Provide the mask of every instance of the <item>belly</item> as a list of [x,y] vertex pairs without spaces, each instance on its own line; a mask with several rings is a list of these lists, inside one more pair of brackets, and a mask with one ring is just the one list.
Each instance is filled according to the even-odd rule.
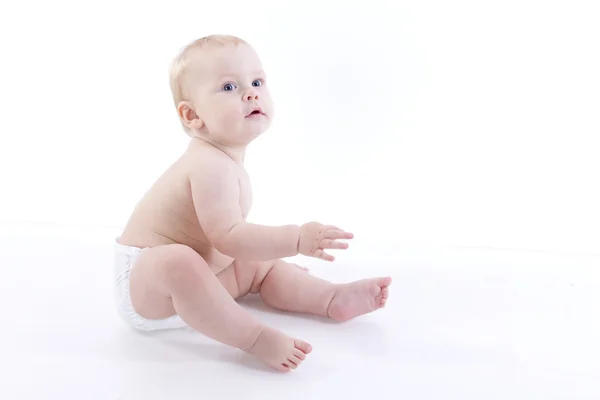
[[147,212],[139,209],[132,217],[119,240],[121,244],[138,247],[152,247],[171,244],[180,244],[185,245],[195,250],[209,265],[212,271],[217,274],[232,264],[234,259],[221,253],[212,246],[199,225],[195,216],[185,212]]
[[234,259],[221,253],[212,246],[206,238],[202,231],[198,229],[187,229],[183,230],[171,229],[172,227],[162,226],[164,227],[157,226],[149,229],[151,235],[156,236],[158,240],[162,240],[167,243],[176,243],[185,245],[195,250],[209,265],[214,272],[218,273],[232,264]]

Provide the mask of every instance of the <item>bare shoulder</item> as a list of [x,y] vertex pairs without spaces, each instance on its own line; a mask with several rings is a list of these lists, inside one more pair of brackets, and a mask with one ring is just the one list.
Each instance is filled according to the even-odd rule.
[[185,160],[187,174],[191,184],[203,186],[208,185],[213,186],[239,180],[239,173],[237,165],[232,160],[219,150],[204,147],[198,148],[186,155]]
[[240,179],[239,166],[225,154],[216,149],[213,151],[209,148],[201,148],[187,154],[186,167],[188,175],[192,200],[198,221],[204,233],[212,244],[218,247],[222,240],[234,226],[244,221],[244,215],[240,203]]

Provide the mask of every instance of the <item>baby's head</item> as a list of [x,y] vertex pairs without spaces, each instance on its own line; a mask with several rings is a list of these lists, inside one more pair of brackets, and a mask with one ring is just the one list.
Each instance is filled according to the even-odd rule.
[[188,135],[208,139],[227,146],[245,146],[269,127],[273,116],[273,106],[270,94],[266,84],[266,78],[259,58],[251,46],[241,39],[233,36],[215,35],[196,40],[184,48],[174,61],[172,65],[170,80],[171,88],[178,115]]

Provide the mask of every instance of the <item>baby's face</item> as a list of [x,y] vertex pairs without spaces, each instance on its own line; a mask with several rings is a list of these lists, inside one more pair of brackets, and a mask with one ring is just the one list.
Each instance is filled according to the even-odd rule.
[[202,54],[198,57],[196,74],[191,80],[190,92],[194,109],[199,119],[200,131],[212,138],[230,146],[242,146],[248,144],[266,130],[270,125],[273,114],[273,106],[270,94],[266,84],[265,75],[260,61],[257,55],[249,45],[241,44],[236,46],[232,45],[202,50]]

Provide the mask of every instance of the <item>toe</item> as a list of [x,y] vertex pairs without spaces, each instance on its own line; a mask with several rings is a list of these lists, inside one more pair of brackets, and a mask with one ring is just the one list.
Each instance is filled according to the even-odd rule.
[[306,358],[306,354],[300,350],[296,349],[293,350],[293,355],[297,358],[301,360],[305,360]]
[[296,364],[289,360],[288,360],[283,364],[289,367],[291,369],[295,369],[297,368],[297,364]]
[[383,277],[377,279],[377,282],[380,287],[385,288],[391,285],[392,279],[391,277]]
[[309,354],[312,350],[312,346],[308,343],[304,341],[299,339],[295,339],[294,341],[296,349],[297,349],[301,351],[306,354]]
[[379,284],[379,283],[375,282],[377,283],[369,285],[369,292],[370,296],[377,298],[377,297],[381,296],[382,288]]
[[385,287],[387,288],[382,289],[381,295],[382,293],[382,299],[387,299],[389,294],[389,288]]
[[278,368],[277,369],[282,372],[288,372],[292,369],[286,364],[288,363],[284,363]]
[[301,358],[296,356],[292,356],[288,358],[288,360],[297,366],[302,363],[302,359],[299,359]]
[[382,289],[382,294],[380,303],[382,306],[387,302],[389,295],[389,288],[386,288]]

